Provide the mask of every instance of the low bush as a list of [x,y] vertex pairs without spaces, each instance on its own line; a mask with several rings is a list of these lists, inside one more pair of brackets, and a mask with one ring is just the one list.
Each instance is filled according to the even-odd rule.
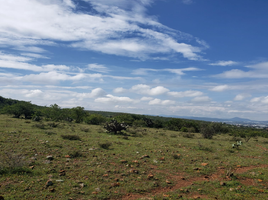
[[60,136],[64,139],[73,140],[81,140],[81,138],[77,135],[62,135]]
[[105,142],[101,143],[98,143],[99,147],[105,149],[109,149],[109,147],[113,144],[110,142]]

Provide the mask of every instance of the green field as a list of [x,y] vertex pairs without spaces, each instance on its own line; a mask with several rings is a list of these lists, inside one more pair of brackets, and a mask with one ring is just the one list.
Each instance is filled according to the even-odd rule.
[[199,199],[267,199],[268,195],[268,139],[260,137],[245,142],[237,148],[232,148],[232,144],[241,139],[225,134],[217,134],[211,139],[204,139],[200,133],[185,133],[161,129],[132,127],[118,135],[106,133],[101,125],[90,125],[82,123],[45,121],[37,122],[30,120],[12,118],[6,115],[0,115],[0,195],[5,199]]

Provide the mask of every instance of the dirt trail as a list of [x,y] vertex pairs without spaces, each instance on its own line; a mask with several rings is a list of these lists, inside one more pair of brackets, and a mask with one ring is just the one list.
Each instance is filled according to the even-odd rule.
[[[177,175],[170,177],[166,178],[169,180],[173,183],[175,183],[175,185],[168,187],[155,189],[150,192],[143,194],[127,194],[126,196],[122,197],[122,200],[133,200],[141,198],[145,199],[157,195],[162,194],[164,195],[165,193],[177,190],[181,188],[189,186],[198,181],[211,181],[215,180],[222,181],[226,181],[230,180],[229,176],[224,178],[224,173],[226,172],[224,168],[220,168],[217,172],[211,175],[207,176],[193,177],[194,178],[185,179],[183,175],[184,174]],[[268,165],[257,165],[259,166],[239,167],[234,170],[235,175],[236,174],[241,174],[250,170],[257,168],[267,168],[268,166]],[[255,185],[255,183],[253,179],[245,179],[241,180],[241,183],[248,186],[251,185]],[[188,197],[197,197],[206,199],[210,199],[208,197],[204,195],[194,194],[189,194]]]

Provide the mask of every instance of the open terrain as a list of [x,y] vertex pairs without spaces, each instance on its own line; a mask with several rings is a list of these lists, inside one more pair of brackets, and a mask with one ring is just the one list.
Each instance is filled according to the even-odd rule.
[[[268,139],[260,137],[252,139],[247,142],[240,138],[235,138],[227,134],[217,134],[211,139],[204,139],[200,133],[185,133],[163,129],[131,127],[121,135],[107,134],[101,125],[90,125],[82,123],[45,121],[37,122],[30,120],[12,118],[6,115],[0,115],[0,195],[5,199],[113,199],[254,199],[267,199],[268,195]],[[244,143],[235,149],[231,146],[239,140]]]

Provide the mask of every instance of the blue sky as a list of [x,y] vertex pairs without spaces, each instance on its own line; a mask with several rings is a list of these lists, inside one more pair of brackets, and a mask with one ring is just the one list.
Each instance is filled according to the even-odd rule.
[[48,106],[55,103],[62,107],[71,107],[82,106],[86,109],[157,115],[166,115],[225,118],[240,117],[258,120],[267,120],[268,112],[268,57],[267,52],[268,42],[267,38],[268,4],[267,0],[131,0],[11,0],[0,3],[0,95],[4,97],[30,101],[35,104]]

